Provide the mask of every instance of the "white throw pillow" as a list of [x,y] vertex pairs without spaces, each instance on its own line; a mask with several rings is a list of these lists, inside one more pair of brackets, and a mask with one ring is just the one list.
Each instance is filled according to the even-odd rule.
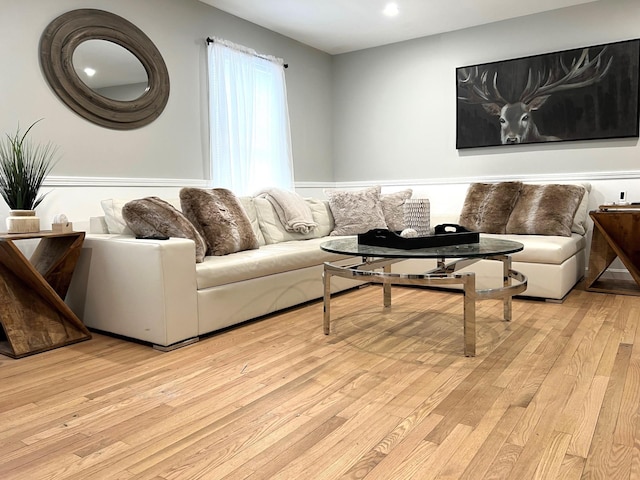
[[315,230],[316,237],[328,236],[335,226],[333,217],[330,208],[329,202],[325,200],[305,198],[305,200],[311,209],[314,221],[319,225]]
[[133,231],[127,226],[122,214],[122,209],[129,200],[115,199],[106,199],[101,201],[101,205],[105,215],[105,220],[110,234],[122,234],[133,235]]

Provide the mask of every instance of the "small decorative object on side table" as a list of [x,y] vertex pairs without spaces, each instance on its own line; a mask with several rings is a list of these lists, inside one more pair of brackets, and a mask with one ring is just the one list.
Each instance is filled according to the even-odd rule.
[[[605,293],[640,295],[640,205],[636,204],[629,205],[602,205],[598,211],[589,212],[594,224],[588,273],[586,281],[586,290]],[[606,271],[616,257],[620,259],[631,275],[635,282],[620,280],[600,280],[600,276]]]
[[52,231],[55,233],[69,233],[73,231],[72,222],[69,222],[67,216],[64,214],[59,214],[54,217],[52,225]]
[[[42,231],[37,233],[21,234],[0,234],[0,353],[15,358],[21,357],[89,339],[91,335],[87,328],[64,302],[85,236],[85,232],[56,233],[51,231]],[[29,261],[13,242],[24,239],[41,239]]]

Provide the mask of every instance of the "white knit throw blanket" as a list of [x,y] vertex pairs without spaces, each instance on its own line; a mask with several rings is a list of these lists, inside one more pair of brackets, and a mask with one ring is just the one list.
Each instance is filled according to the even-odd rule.
[[306,234],[319,226],[313,219],[311,209],[304,199],[299,194],[284,189],[276,188],[270,188],[259,192],[256,196],[263,197],[267,199],[272,205],[285,229],[290,232],[294,232]]

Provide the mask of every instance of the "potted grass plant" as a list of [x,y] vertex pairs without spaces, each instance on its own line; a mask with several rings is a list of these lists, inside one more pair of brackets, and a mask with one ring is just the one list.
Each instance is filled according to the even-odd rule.
[[40,223],[38,218],[35,214],[35,209],[42,201],[46,194],[40,194],[39,192],[44,180],[56,163],[54,158],[57,148],[51,142],[44,144],[34,144],[28,136],[29,132],[40,120],[30,125],[22,135],[19,127],[14,135],[7,134],[0,142],[0,194],[9,207],[10,213],[7,219],[7,232],[12,233],[31,233],[40,231]]

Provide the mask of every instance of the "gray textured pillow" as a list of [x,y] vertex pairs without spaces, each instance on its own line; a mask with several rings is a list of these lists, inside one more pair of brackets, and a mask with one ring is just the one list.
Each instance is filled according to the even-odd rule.
[[394,231],[401,231],[405,229],[404,210],[404,204],[407,199],[411,198],[413,192],[412,189],[407,189],[402,191],[380,195],[380,201],[386,224],[388,229]]
[[136,236],[165,236],[191,239],[195,242],[196,252],[196,262],[203,262],[206,251],[206,243],[192,223],[178,210],[169,203],[157,197],[147,197],[127,202],[122,209],[122,215],[127,225]]
[[329,204],[336,225],[330,235],[354,235],[368,232],[369,230],[377,228],[387,228],[380,202],[380,187],[376,186],[357,191],[329,190],[325,192],[328,196]]
[[571,230],[575,213],[586,191],[584,187],[576,185],[568,185],[549,184],[545,185],[523,185],[520,195],[512,212],[506,228],[506,233],[513,234],[531,234],[540,235],[571,236]]
[[259,248],[259,244],[248,217],[239,199],[230,191],[223,188],[208,189],[190,188],[182,188],[180,193],[181,206],[185,216],[194,224],[205,240],[208,248],[207,255],[224,255],[240,251]]
[[506,227],[515,204],[518,198],[523,184],[517,180],[512,182],[488,183],[474,183],[469,186],[458,223],[469,230],[488,233],[499,234],[506,234]]

